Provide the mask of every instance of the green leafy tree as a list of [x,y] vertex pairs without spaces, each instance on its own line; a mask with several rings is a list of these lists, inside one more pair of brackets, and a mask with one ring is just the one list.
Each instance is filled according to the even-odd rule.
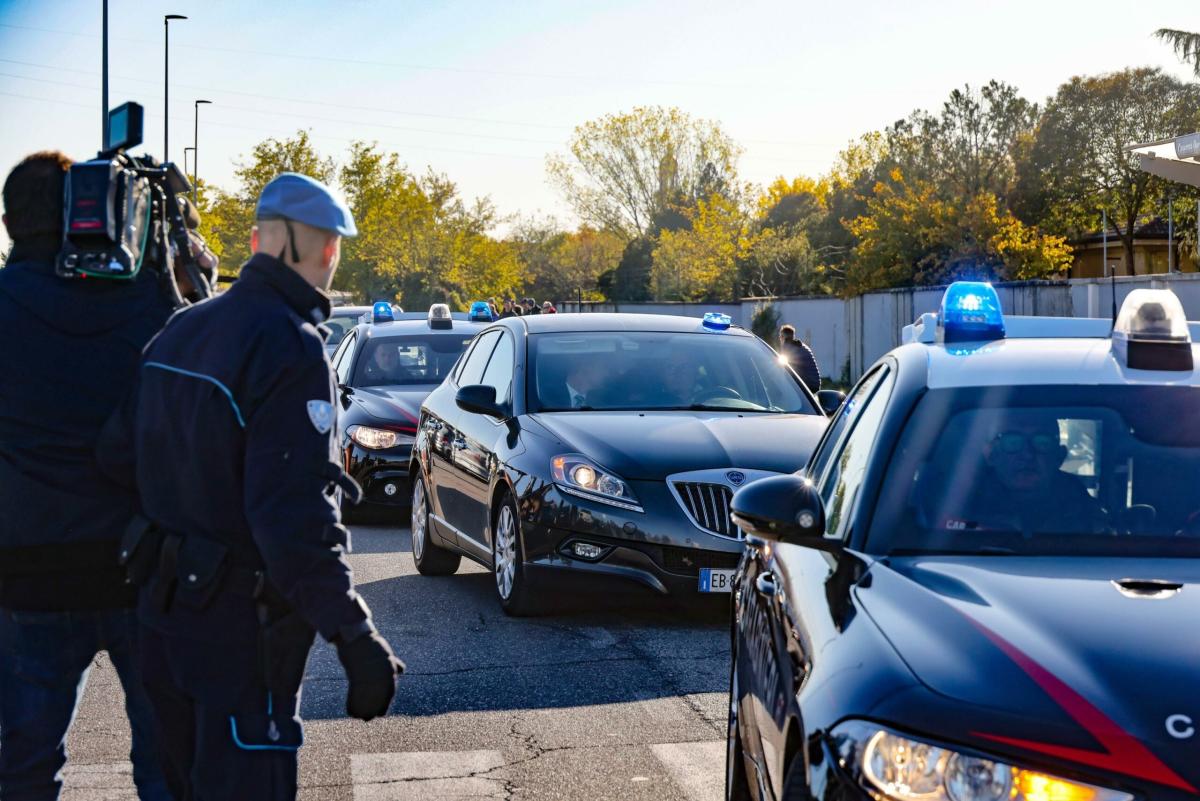
[[686,209],[714,194],[731,194],[737,190],[736,160],[741,150],[717,123],[693,118],[677,108],[637,107],[630,112],[607,115],[577,127],[569,143],[569,154],[552,156],[546,163],[550,182],[558,188],[581,220],[597,229],[612,231],[628,243],[643,235],[654,236],[662,225],[664,216],[679,208]]
[[1024,207],[1026,216],[1052,232],[1074,238],[1099,228],[1101,210],[1107,210],[1109,223],[1124,247],[1126,264],[1133,265],[1133,241],[1138,225],[1162,209],[1166,181],[1142,170],[1136,157],[1127,150],[1130,144],[1168,138],[1195,130],[1200,112],[1200,87],[1183,83],[1157,69],[1139,68],[1093,77],[1076,77],[1061,86],[1048,103],[1037,129],[1024,169],[1027,173]]

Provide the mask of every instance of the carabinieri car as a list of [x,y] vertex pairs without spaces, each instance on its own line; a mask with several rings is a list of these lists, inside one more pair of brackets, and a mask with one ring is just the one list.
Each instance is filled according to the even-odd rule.
[[1166,290],[1135,290],[1116,321],[1003,317],[996,292],[987,284],[952,284],[937,316],[927,314],[905,332],[906,343],[879,361],[854,388],[802,474],[766,479],[735,494],[732,515],[748,533],[749,548],[737,574],[733,621],[727,776],[728,799],[872,799],[876,801],[1112,801],[1194,799],[1200,790],[1200,641],[1196,634],[1200,609],[1200,375],[1196,370],[1198,325],[1186,323],[1178,298]]
[[344,510],[350,517],[373,511],[402,516],[410,498],[409,465],[421,402],[444,379],[481,326],[454,316],[445,304],[435,304],[426,315],[408,313],[404,319],[395,319],[394,307],[384,302],[376,304],[363,322],[355,326],[344,337],[331,361],[338,380],[341,405],[339,425],[345,470],[364,488],[362,505]]
[[610,592],[641,587],[662,595],[726,592],[744,545],[729,517],[729,501],[735,487],[793,469],[805,460],[828,422],[814,397],[761,339],[730,325],[729,317],[710,313],[705,319],[631,314],[564,314],[516,317],[499,321],[482,332],[456,370],[425,400],[413,453],[412,549],[418,570],[427,575],[454,573],[463,555],[493,569],[499,603],[510,615],[535,612],[588,583]]

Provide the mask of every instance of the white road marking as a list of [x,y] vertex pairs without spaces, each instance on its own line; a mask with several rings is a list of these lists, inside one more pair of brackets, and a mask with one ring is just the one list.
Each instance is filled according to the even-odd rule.
[[502,752],[491,750],[449,752],[411,752],[355,754],[350,757],[354,801],[423,801],[427,799],[484,798],[503,798],[506,790],[502,779],[481,775],[506,765]]
[[715,801],[723,797],[724,789],[726,743],[722,740],[651,745],[651,750],[666,769],[672,780],[690,801]]
[[137,801],[137,795],[132,778],[132,769],[130,762],[120,762],[80,764],[70,762],[63,771],[64,789],[61,796],[62,801]]

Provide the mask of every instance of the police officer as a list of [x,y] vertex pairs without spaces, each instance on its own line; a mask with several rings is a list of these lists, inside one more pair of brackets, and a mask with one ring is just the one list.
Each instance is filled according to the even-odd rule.
[[169,798],[154,746],[153,716],[137,673],[136,595],[118,564],[118,543],[134,510],[135,496],[101,474],[94,453],[101,429],[137,373],[141,350],[168,319],[172,306],[148,269],[128,283],[58,278],[54,263],[62,244],[64,179],[72,161],[60,152],[40,152],[27,157],[12,170],[3,187],[4,222],[14,245],[0,275],[0,515],[0,800],[58,799],[66,737],[95,655],[106,649],[124,689],[132,734],[133,775],[141,800]]
[[294,799],[297,757],[302,738],[298,707],[300,686],[315,632],[335,645],[349,681],[347,714],[363,720],[386,714],[402,665],[373,626],[368,606],[355,591],[348,562],[349,534],[340,523],[336,487],[357,497],[358,488],[336,463],[334,381],[324,353],[321,323],[331,311],[326,293],[340,258],[340,237],[357,234],[349,209],[322,184],[304,175],[285,173],[266,185],[259,200],[251,240],[253,254],[230,291],[175,315],[145,352],[136,397],[113,422],[103,454],[110,471],[134,477],[148,524],[123,547],[135,579],[147,579],[138,604],[145,640],[144,673],[163,737],[169,780],[177,797],[205,801]]

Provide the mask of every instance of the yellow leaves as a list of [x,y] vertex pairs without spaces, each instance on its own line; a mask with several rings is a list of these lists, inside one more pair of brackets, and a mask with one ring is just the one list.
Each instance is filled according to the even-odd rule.
[[651,288],[656,298],[677,300],[728,299],[736,290],[738,261],[748,255],[754,245],[746,216],[736,202],[715,193],[706,200],[701,200],[690,214],[691,228],[677,231],[662,230],[652,257]]

